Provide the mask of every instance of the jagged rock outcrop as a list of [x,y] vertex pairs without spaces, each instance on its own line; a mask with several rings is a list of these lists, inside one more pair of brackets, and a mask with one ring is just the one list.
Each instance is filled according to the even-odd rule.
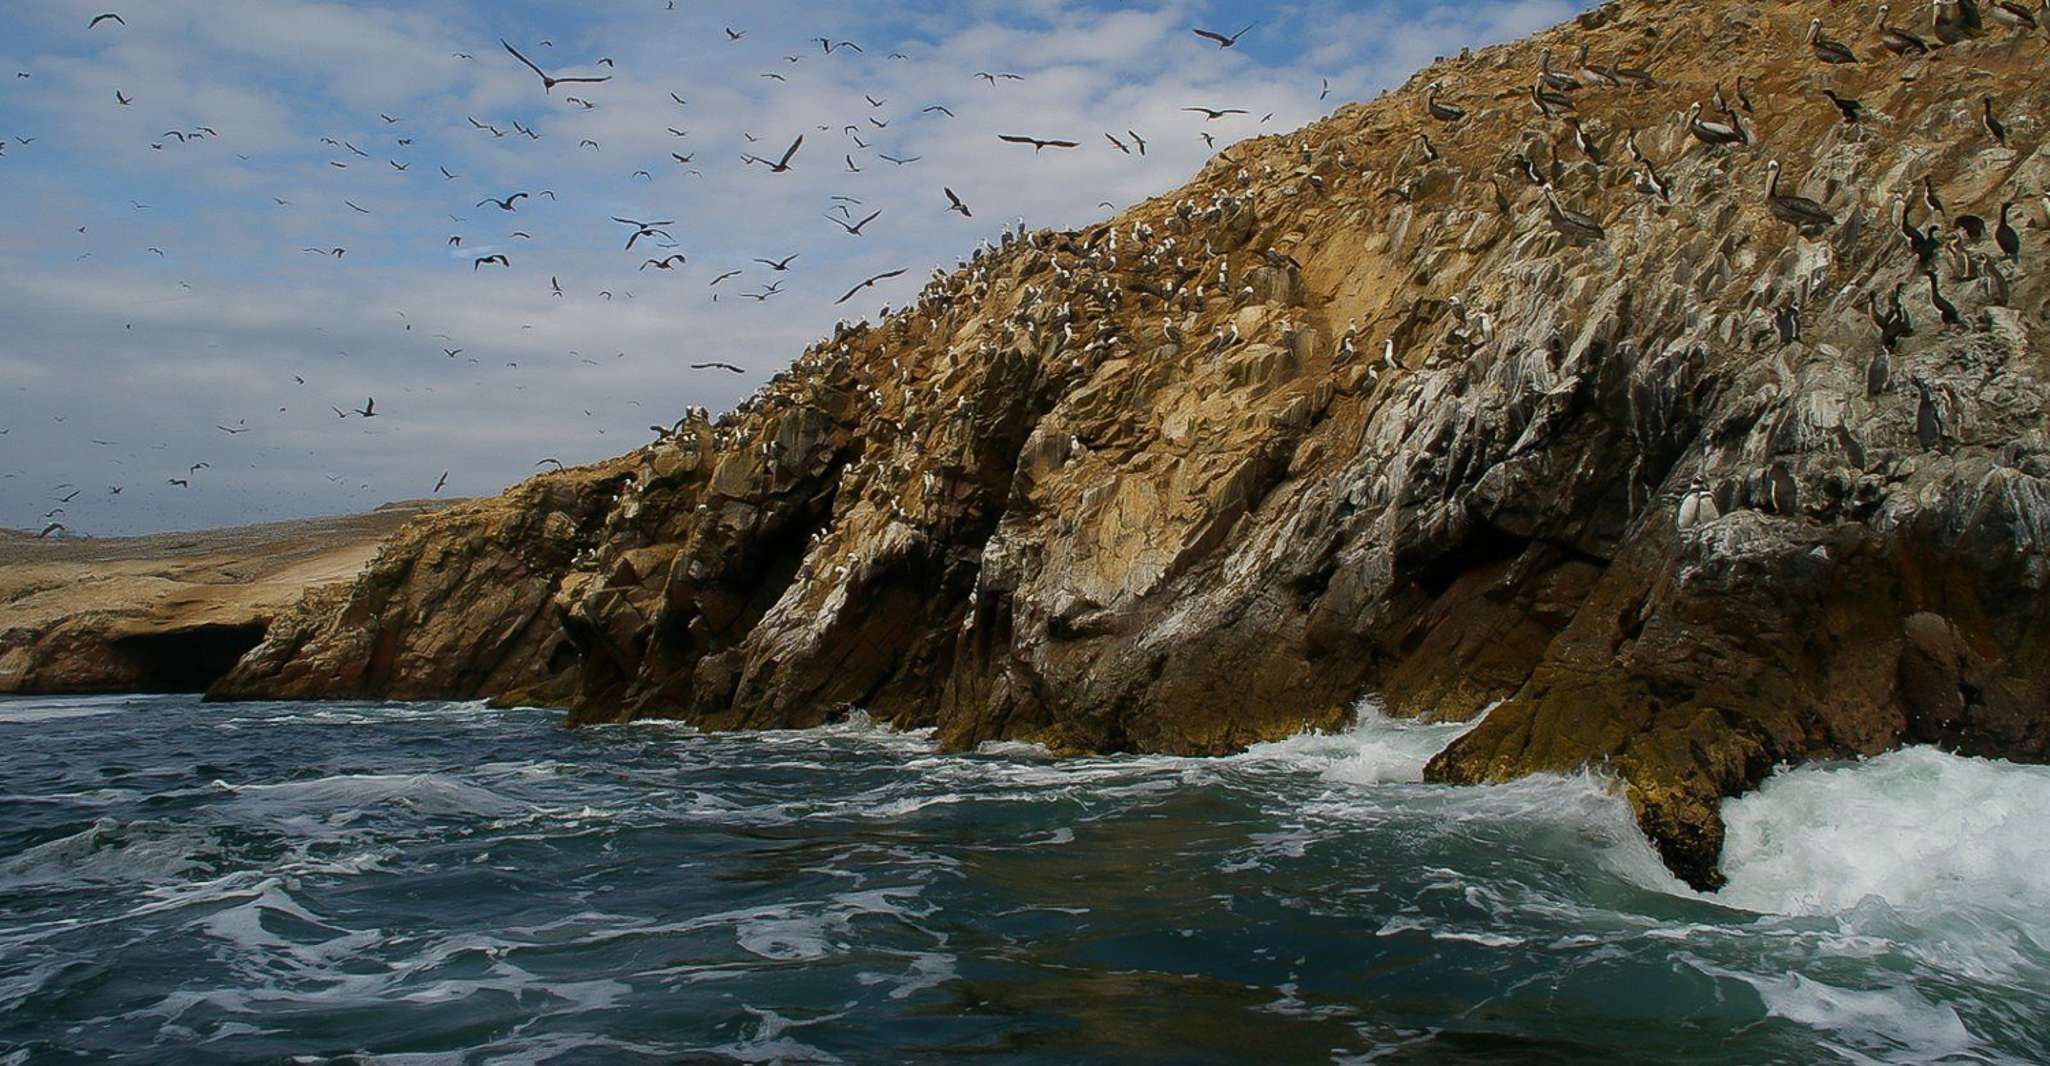
[[[1013,737],[1068,751],[1228,752],[1260,739],[1340,723],[1362,690],[1377,690],[1394,713],[1487,718],[1431,764],[1434,780],[1474,782],[1594,766],[1617,777],[1670,866],[1699,885],[1716,883],[1720,803],[1786,761],[1875,753],[1911,741],[2024,760],[2050,757],[2050,437],[2044,330],[2045,42],[1995,28],[1922,59],[1897,59],[1841,4],[1629,1],[1527,40],[1436,63],[1404,89],[1295,133],[1234,145],[1185,188],[1082,231],[1011,234],[877,324],[842,327],[729,417],[683,419],[673,435],[612,464],[539,477],[502,498],[422,521],[397,539],[340,605],[314,604],[243,662],[221,695],[484,696],[567,706],[576,722],[673,715],[710,727],[813,725],[854,704],[962,747]],[[1593,154],[1531,98],[1540,49],[1573,52],[1652,71],[1654,86],[1592,85],[1570,95]],[[1743,73],[1751,145],[1709,146],[1690,135],[1686,113]],[[1804,235],[1765,203],[1766,160],[1836,219]],[[1928,258],[1957,322],[1946,325],[1894,213],[1902,203],[1945,244]],[[1992,224],[2013,200],[2020,266],[1949,224],[1969,212]],[[1825,68],[1802,40],[1811,16],[1854,44],[1865,63]],[[1978,123],[1982,94],[2007,112],[2005,146]],[[1862,100],[1864,120],[1844,124],[1820,87]],[[1423,107],[1430,83],[1467,115],[1446,123]],[[1881,338],[1896,293],[1913,332]],[[1923,178],[1949,215],[1924,207]]]

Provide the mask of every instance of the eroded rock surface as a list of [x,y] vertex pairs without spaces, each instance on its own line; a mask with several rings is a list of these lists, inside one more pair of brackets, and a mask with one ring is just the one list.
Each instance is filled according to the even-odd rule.
[[[1477,782],[1593,767],[1617,777],[1671,867],[1697,884],[1715,884],[1720,804],[1786,761],[1866,754],[1917,741],[2023,760],[2050,757],[2049,447],[2044,355],[2044,44],[1995,31],[1922,60],[1896,60],[1838,4],[1632,1],[1606,6],[1535,38],[1435,64],[1398,91],[1297,132],[1232,146],[1183,189],[1081,231],[1016,234],[928,286],[914,305],[822,341],[731,416],[684,418],[673,435],[609,464],[539,477],[502,497],[417,522],[337,602],[310,602],[219,687],[224,696],[482,696],[567,706],[579,723],[665,715],[715,728],[814,725],[855,704],[901,725],[934,725],[949,746],[1023,738],[1063,751],[1216,752],[1342,720],[1361,691],[1377,690],[1395,714],[1487,719],[1431,764],[1435,780]],[[1530,100],[1541,48],[1565,58],[1581,43],[1598,59],[1652,70],[1656,87],[1587,87],[1572,96],[1599,163]],[[1936,252],[1930,266],[1961,321],[1946,327],[1893,214],[1899,204],[1946,242],[1959,214],[1995,221],[2008,200],[2022,245],[2018,268],[1986,240]],[[1753,146],[1708,147],[1689,136],[1686,113],[1745,72]],[[1807,236],[1766,210],[1766,160],[1837,221]],[[1802,42],[1818,15],[1867,61],[1826,70]],[[1605,228],[1602,238],[1560,232],[1532,175]],[[1889,354],[1865,302],[1895,294],[1914,325]],[[1469,114],[1454,124],[1428,117],[1423,94],[1431,82]],[[2007,111],[2005,147],[1976,122],[1981,93]],[[1631,135],[1672,196],[1639,190]],[[1820,86],[1863,100],[1865,121],[1846,126]],[[1922,205],[1925,175],[1949,218]]]

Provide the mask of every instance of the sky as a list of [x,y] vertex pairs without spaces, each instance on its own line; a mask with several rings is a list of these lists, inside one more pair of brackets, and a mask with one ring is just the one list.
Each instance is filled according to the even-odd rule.
[[[1082,225],[1186,182],[1212,153],[1246,137],[1288,131],[1398,84],[1435,57],[1527,34],[1589,7],[1585,0],[1302,0],[901,2],[441,0],[389,3],[300,0],[15,0],[0,7],[0,467],[0,526],[110,536],[352,512],[417,497],[495,494],[552,458],[573,465],[627,452],[693,405],[727,410],[840,321],[872,317],[1021,218],[1033,227]],[[545,86],[501,46],[501,37],[553,75],[610,77],[602,83]],[[1036,151],[996,140],[1004,132],[1080,141],[1080,149]],[[671,222],[629,250],[618,217]],[[904,267],[909,272],[842,305],[836,299],[860,279]],[[742,162],[745,154],[774,158],[804,136],[787,174]],[[1251,26],[1235,48],[1222,49],[1190,32]],[[883,212],[855,237],[836,224],[838,196],[856,219]],[[1249,111],[1214,121],[1180,109],[1197,105]],[[948,212],[943,187],[959,193],[975,217]],[[521,192],[513,212],[479,201]],[[666,272],[644,264],[680,253],[687,259]],[[753,261],[797,256],[783,272]]]

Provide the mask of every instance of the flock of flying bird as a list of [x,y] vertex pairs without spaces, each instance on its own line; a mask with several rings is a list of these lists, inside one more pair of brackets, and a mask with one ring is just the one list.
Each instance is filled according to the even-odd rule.
[[[615,60],[601,57],[591,70],[572,72],[550,69],[535,58],[554,43],[544,40],[527,50],[501,37],[502,58],[538,78],[544,97],[581,111],[598,110],[604,85],[614,79]],[[611,215],[613,221],[626,227],[625,249],[630,252],[645,241],[656,251],[640,260],[635,272],[677,272],[691,261],[670,230],[675,219],[640,220]],[[853,149],[841,152],[845,173],[863,172],[856,153],[870,154],[898,169],[921,162],[920,156],[880,153],[864,138],[888,129],[896,119],[883,117],[884,99],[863,93],[870,112],[838,130]],[[833,133],[828,125],[819,125],[816,131],[798,134],[779,152],[756,152],[756,136],[743,133],[749,147],[739,154],[739,164],[771,176],[791,174],[810,159],[802,154],[811,133]],[[881,209],[869,210],[857,196],[834,195],[824,217],[850,237],[863,238],[884,213]],[[779,276],[788,274],[801,252],[774,257],[755,257],[750,264],[780,278],[751,291],[739,292],[738,297],[763,303],[791,291]],[[513,216],[540,199],[559,201],[554,190],[518,190],[478,198],[471,209]],[[402,157],[415,143],[404,118],[379,112],[377,128],[389,130],[400,157],[385,160],[392,174],[411,174],[414,164]],[[1084,146],[1081,138],[1020,133],[997,133],[999,143],[1031,148],[1034,156],[1044,151],[1074,151]],[[327,166],[343,172],[357,166],[374,166],[375,156],[349,138],[325,136],[319,142],[336,153]],[[464,115],[469,129],[496,140],[516,138],[539,142],[544,134],[516,119],[504,125]],[[154,151],[222,137],[215,127],[202,124],[166,131],[148,146]],[[1146,156],[1150,141],[1130,128],[1102,134],[1112,150],[1127,156]],[[855,282],[832,302],[838,306],[910,272],[908,267],[879,272]],[[471,274],[489,268],[511,271],[515,260],[509,252],[489,247],[468,259]],[[1257,22],[1228,35],[1197,27],[1191,31],[1199,40],[1230,50],[1257,27]],[[935,209],[973,220],[976,213],[964,197],[949,185],[938,187],[945,204]],[[338,420],[381,418],[374,397],[366,397],[360,406],[328,405]],[[1205,125],[1251,113],[1246,108],[1190,106],[1181,110],[1202,117]],[[126,30],[127,22],[118,11],[94,15],[85,26],[89,33],[111,33]],[[301,254],[341,263],[350,254],[347,245],[332,243],[305,246]],[[975,71],[971,78],[993,88],[1027,80],[1025,75],[1008,71]],[[838,53],[867,54],[858,42],[819,37],[810,39],[828,56]],[[201,461],[164,482],[177,489],[190,489],[196,476],[212,467]],[[955,120],[957,112],[945,103],[932,103],[915,115],[941,121]],[[703,176],[695,167],[700,151],[672,152],[671,159],[689,175]],[[745,368],[723,360],[687,364],[692,368],[745,375]],[[745,273],[745,269],[728,269],[710,278],[711,300],[718,301],[720,285]],[[76,487],[65,482],[58,490],[72,490],[44,518],[64,515],[63,505],[77,499]],[[749,37],[748,30],[724,27],[721,42],[731,46]],[[450,360],[463,355],[466,349],[445,334],[435,334],[449,345],[441,349]],[[123,86],[113,91],[115,107],[131,108],[137,100]],[[251,430],[245,418],[233,426],[214,427],[233,438]],[[549,294],[557,299],[567,295],[559,276],[549,276]],[[436,168],[442,183],[458,182],[463,178],[444,165]],[[341,201],[352,213],[369,215],[375,212],[346,197]],[[579,142],[579,150],[602,151],[598,140],[587,137]],[[61,522],[50,522],[41,536],[70,532]],[[670,98],[681,113],[688,113],[687,98],[671,91]],[[476,53],[455,51],[452,58],[465,62],[480,61]],[[459,234],[447,237],[447,247],[461,250],[465,238]],[[430,492],[439,493],[448,482],[448,472],[443,472]],[[690,132],[670,125],[667,133],[680,140]],[[1216,137],[1205,129],[1197,136],[1214,148]],[[514,231],[507,240],[533,240],[526,231]],[[654,180],[650,170],[635,170],[635,179]],[[764,72],[763,79],[788,81],[782,73]],[[292,201],[273,195],[276,207],[291,207]],[[1328,79],[1321,85],[1320,101],[1331,94]],[[891,52],[888,60],[909,60],[904,52]],[[108,496],[119,496],[124,487],[109,485]],[[608,302],[616,295],[609,289],[597,293]],[[803,56],[784,55],[785,63],[796,64]],[[17,138],[16,145],[34,144],[35,138]],[[0,141],[0,160],[4,160],[7,141]],[[294,374],[294,381],[305,386],[305,378]],[[164,257],[164,251],[153,247],[149,251]],[[1275,117],[1270,113],[1259,121],[1263,124]],[[140,211],[149,205],[132,203]]]

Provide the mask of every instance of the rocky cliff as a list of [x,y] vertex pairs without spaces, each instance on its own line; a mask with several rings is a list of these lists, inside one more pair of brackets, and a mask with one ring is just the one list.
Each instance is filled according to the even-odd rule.
[[[1487,718],[1431,765],[1433,779],[1469,783],[1592,766],[1617,778],[1671,867],[1700,886],[1716,883],[1720,804],[1786,761],[1870,754],[1917,741],[2024,760],[2050,757],[2050,439],[2044,313],[2046,40],[1988,18],[1946,47],[1922,15],[1931,55],[1902,58],[1884,48],[1867,4],[1628,1],[1526,40],[1435,63],[1403,89],[1294,133],[1233,145],[1184,188],[1081,231],[1025,233],[983,252],[877,323],[843,326],[730,416],[682,419],[673,435],[611,463],[542,476],[499,498],[419,520],[391,542],[349,592],[307,602],[215,689],[218,696],[474,696],[566,706],[577,723],[663,715],[713,728],[814,725],[853,705],[903,725],[934,725],[950,747],[1015,737],[1066,751],[1227,752],[1264,738],[1339,724],[1364,690],[1399,714]],[[1768,160],[1827,220],[1766,195]],[[1805,37],[1813,17],[1859,61],[1831,65]],[[1544,50],[1579,90],[1533,91]],[[1693,105],[1735,137],[1717,146],[1691,132]],[[2019,262],[2000,249],[2002,204],[2012,201]],[[1982,121],[1983,97],[2005,126],[2001,144]],[[1861,106],[1848,123],[1823,88]]]

